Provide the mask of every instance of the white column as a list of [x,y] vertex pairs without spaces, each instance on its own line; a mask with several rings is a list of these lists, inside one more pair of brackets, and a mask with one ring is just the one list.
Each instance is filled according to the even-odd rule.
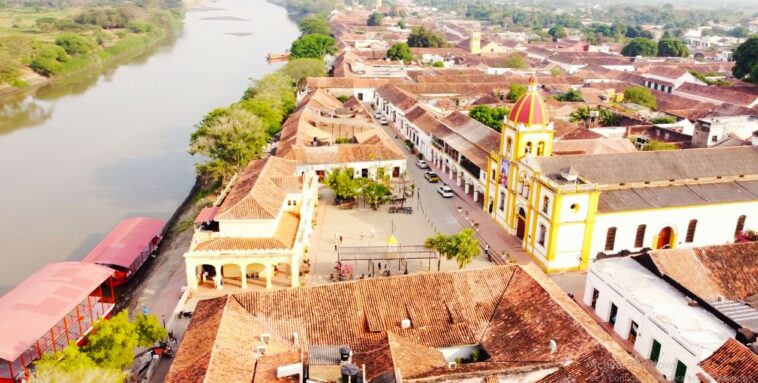
[[298,259],[293,259],[290,267],[291,275],[291,287],[299,287],[299,268],[300,270],[299,256]]
[[457,178],[456,183],[459,188],[461,186],[462,176],[462,172],[459,168],[457,171]]
[[470,186],[469,182],[465,182],[465,187],[464,187],[466,195],[467,194],[469,193],[469,184]]
[[186,269],[187,285],[190,290],[196,290],[198,287],[198,277],[197,266],[192,262],[186,262]]
[[477,202],[478,200],[478,192],[475,188],[474,191],[473,198],[474,202]]
[[272,284],[273,268],[271,264],[267,263],[265,266],[266,282],[266,288],[268,289],[272,288]]
[[247,273],[246,275],[247,266],[246,264],[240,263],[239,265],[241,273],[241,289],[247,289]]

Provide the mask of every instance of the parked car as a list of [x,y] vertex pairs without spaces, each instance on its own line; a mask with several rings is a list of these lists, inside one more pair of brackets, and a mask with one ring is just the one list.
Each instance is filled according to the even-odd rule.
[[381,117],[379,120],[381,125],[388,125],[388,121],[385,117]]
[[431,183],[435,183],[439,181],[439,177],[438,176],[435,172],[431,171],[427,171],[426,173],[425,171],[424,177]]
[[416,166],[421,169],[428,169],[429,166],[428,165],[426,161],[422,160],[417,160],[416,162]]
[[382,115],[381,111],[377,110],[374,112],[374,116],[376,119],[380,119],[382,116]]
[[440,185],[437,190],[440,195],[444,198],[451,198],[455,195],[454,194],[452,189],[446,185]]

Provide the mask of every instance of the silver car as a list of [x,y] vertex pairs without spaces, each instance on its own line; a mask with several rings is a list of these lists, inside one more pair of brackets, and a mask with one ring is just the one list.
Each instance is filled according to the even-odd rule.
[[440,185],[437,190],[440,195],[444,198],[451,198],[455,195],[454,194],[452,189],[446,185]]

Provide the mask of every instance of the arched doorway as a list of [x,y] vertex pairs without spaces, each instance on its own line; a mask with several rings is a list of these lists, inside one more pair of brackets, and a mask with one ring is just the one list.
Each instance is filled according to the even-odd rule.
[[662,228],[658,234],[657,239],[655,245],[655,249],[659,249],[670,248],[672,247],[673,229],[669,226]]
[[212,288],[215,287],[215,280],[217,273],[216,269],[213,265],[207,264],[197,265],[198,284],[199,286],[208,287]]
[[519,208],[517,220],[517,230],[516,235],[519,239],[523,240],[524,238],[526,226],[526,217],[525,212],[523,208]]
[[246,270],[246,274],[247,282],[248,286],[256,285],[261,286],[266,286],[265,265],[257,263],[247,264]]
[[241,287],[241,281],[242,275],[240,266],[236,264],[226,264],[221,266],[221,274],[223,282],[223,285],[228,285],[233,286],[239,288]]

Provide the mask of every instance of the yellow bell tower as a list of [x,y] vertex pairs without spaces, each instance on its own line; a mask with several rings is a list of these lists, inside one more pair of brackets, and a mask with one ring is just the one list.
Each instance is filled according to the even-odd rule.
[[515,166],[520,159],[526,156],[550,156],[552,152],[552,145],[554,132],[553,125],[549,120],[547,109],[539,93],[536,79],[532,75],[529,79],[527,92],[518,99],[503,124],[499,152],[490,154],[488,161],[487,178],[487,186],[485,190],[484,210],[494,217],[496,213],[496,208],[505,202],[500,200],[507,197],[509,186],[513,184],[508,182],[516,172]]

